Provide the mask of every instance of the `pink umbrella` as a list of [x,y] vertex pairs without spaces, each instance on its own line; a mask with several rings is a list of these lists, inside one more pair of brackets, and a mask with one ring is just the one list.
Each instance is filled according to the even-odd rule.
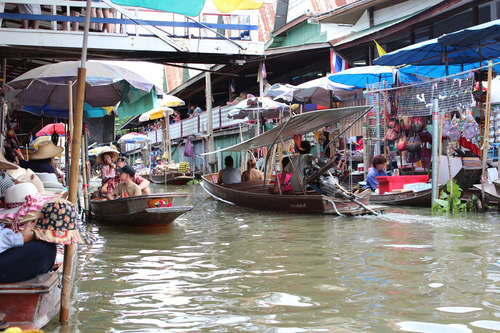
[[49,124],[45,126],[40,130],[36,133],[36,137],[43,136],[49,136],[53,134],[55,132],[60,135],[65,135],[66,131],[65,124],[63,123],[52,123],[54,124]]

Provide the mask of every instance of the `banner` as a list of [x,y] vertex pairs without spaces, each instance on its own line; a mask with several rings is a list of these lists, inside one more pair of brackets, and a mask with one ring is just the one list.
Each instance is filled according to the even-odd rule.
[[203,8],[204,6],[205,0],[187,0],[177,1],[169,0],[165,1],[153,0],[110,0],[114,3],[119,5],[128,6],[139,7],[174,13],[181,14],[188,16],[198,16]]
[[219,11],[223,13],[227,13],[232,11],[241,10],[250,10],[259,9],[263,5],[263,1],[255,0],[213,0],[214,3]]

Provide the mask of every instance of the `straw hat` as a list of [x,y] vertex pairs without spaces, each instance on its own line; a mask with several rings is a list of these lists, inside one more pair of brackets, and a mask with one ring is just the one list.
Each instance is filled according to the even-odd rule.
[[14,170],[19,168],[19,166],[15,164],[8,161],[7,160],[4,156],[3,153],[0,152],[0,170]]
[[37,239],[47,242],[67,245],[72,244],[80,244],[84,243],[89,244],[93,243],[96,239],[91,234],[84,230],[80,225],[75,206],[69,201],[62,199],[56,199],[56,200],[46,203],[41,209],[33,230]]
[[19,168],[12,170],[8,170],[7,173],[15,182],[20,183],[30,183],[34,184],[37,189],[39,193],[44,193],[45,189],[43,184],[39,177],[30,169],[26,169],[19,167]]
[[97,155],[96,162],[99,164],[104,164],[103,157],[105,153],[111,154],[112,161],[115,163],[119,156],[119,152],[115,149],[111,147],[106,147]]
[[60,154],[64,151],[64,148],[53,144],[52,141],[43,141],[38,144],[38,147],[35,152],[31,153],[32,152],[28,153],[28,160],[40,160],[52,158]]

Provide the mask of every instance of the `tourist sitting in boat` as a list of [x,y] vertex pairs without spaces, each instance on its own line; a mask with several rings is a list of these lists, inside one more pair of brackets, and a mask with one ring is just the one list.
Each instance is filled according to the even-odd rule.
[[225,184],[227,185],[232,184],[241,183],[241,174],[239,169],[235,168],[234,167],[234,161],[232,157],[227,155],[224,161],[225,164],[225,168],[219,171],[217,184]]
[[53,266],[56,256],[56,244],[46,242],[34,239],[34,234],[31,224],[26,225],[22,232],[16,233],[0,224],[0,283],[12,283],[29,280],[41,274],[48,272]]
[[112,192],[108,192],[107,196],[108,200],[111,200],[121,198],[126,198],[133,197],[141,195],[141,190],[139,186],[132,181],[135,175],[135,170],[131,167],[125,164],[125,166],[117,170],[119,175],[120,183]]
[[311,148],[309,141],[305,140],[300,142],[300,147],[298,147],[299,155],[294,156],[290,158],[290,163],[283,167],[284,172],[292,174],[291,183],[292,188],[294,192],[304,192],[307,186],[304,182],[305,179],[304,174],[305,169],[311,166],[314,159],[314,157],[310,154]]
[[[150,187],[149,189],[150,182],[142,177],[136,173],[134,177],[133,178],[133,182],[138,185],[141,190],[142,195],[149,195],[150,193]],[[127,165],[128,165],[126,159],[124,158],[119,158],[116,163],[117,170],[118,169],[120,169]],[[117,182],[119,183],[119,176],[117,176],[118,178]]]
[[255,181],[264,180],[264,174],[260,170],[256,169],[256,163],[255,159],[252,158],[247,161],[247,170],[242,173],[241,177],[241,181],[244,182],[248,182]]
[[374,191],[376,190],[379,184],[376,178],[380,176],[385,176],[387,175],[385,171],[386,159],[383,155],[376,155],[373,159],[373,167],[369,169],[366,180],[366,188],[371,190]]
[[36,173],[48,173],[57,174],[56,170],[53,164],[53,159],[64,151],[63,147],[56,146],[52,141],[48,140],[49,141],[43,141],[38,144],[38,148],[34,153],[29,153],[26,160],[20,160],[19,164],[22,168],[29,169]]

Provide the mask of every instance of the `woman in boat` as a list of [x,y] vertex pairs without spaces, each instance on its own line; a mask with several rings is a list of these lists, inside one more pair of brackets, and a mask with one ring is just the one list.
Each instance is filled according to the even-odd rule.
[[47,140],[49,141],[43,141],[38,144],[38,149],[34,152],[28,155],[26,160],[20,160],[19,163],[22,168],[29,169],[36,173],[48,173],[57,174],[56,170],[53,164],[53,159],[64,151],[64,148],[59,146],[54,145],[53,141]]
[[256,169],[256,161],[252,158],[247,161],[247,170],[242,173],[241,178],[242,182],[247,182],[263,180],[264,178],[264,174],[260,170]]
[[[142,177],[136,173],[135,174],[133,178],[133,182],[138,185],[141,190],[142,195],[149,195],[150,193],[150,187],[149,189],[150,182]],[[126,159],[121,157],[117,161],[116,165],[117,169],[120,169],[128,165]],[[117,176],[118,178],[117,183],[119,183],[119,176]]]
[[240,170],[233,167],[234,165],[234,161],[232,157],[227,155],[224,161],[225,165],[225,168],[221,170],[220,171],[218,175],[218,179],[217,183],[220,184],[227,184],[225,185],[241,183],[241,175]]
[[304,172],[307,167],[310,167],[314,158],[310,153],[311,149],[311,145],[309,141],[305,140],[300,142],[300,147],[298,147],[299,155],[294,156],[290,158],[290,163],[287,164],[283,169],[285,173],[292,174],[291,183],[292,188],[294,192],[303,192],[307,190],[307,184],[304,183],[305,177],[304,178],[305,173]]
[[0,283],[11,283],[28,280],[47,272],[52,268],[56,257],[56,244],[46,242],[34,239],[34,233],[31,225],[26,225],[22,232],[16,233],[10,229],[6,228],[0,224]]
[[380,176],[386,176],[385,168],[386,162],[386,158],[382,155],[376,155],[373,159],[373,167],[369,169],[366,180],[366,188],[371,190],[374,191],[376,190],[379,184],[376,178]]
[[110,147],[107,147],[101,151],[96,158],[96,162],[101,165],[101,177],[102,183],[101,192],[105,195],[112,192],[119,182],[118,178],[116,176],[116,167],[114,163],[117,161],[119,154],[116,150]]

